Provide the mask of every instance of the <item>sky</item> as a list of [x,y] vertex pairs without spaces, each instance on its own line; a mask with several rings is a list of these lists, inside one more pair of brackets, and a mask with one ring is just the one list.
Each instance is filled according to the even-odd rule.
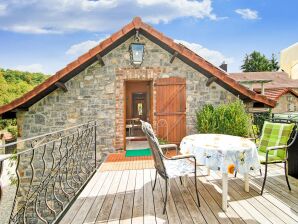
[[128,23],[136,16],[140,16],[144,22],[148,23],[164,34],[194,50],[196,53],[218,66],[224,61],[228,64],[228,72],[239,72],[244,56],[255,50],[259,51],[269,57],[274,53],[279,58],[280,51],[298,41],[298,0],[151,0],[0,0],[0,67],[5,68],[53,74],[112,34]]

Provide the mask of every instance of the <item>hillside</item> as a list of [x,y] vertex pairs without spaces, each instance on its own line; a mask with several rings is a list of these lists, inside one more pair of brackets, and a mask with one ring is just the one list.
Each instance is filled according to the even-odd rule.
[[21,96],[25,93],[29,91],[42,82],[48,78],[50,76],[40,73],[35,73],[25,72],[7,69],[1,69],[0,67],[0,106],[8,103],[17,98]]
[[[34,73],[5,69],[0,68],[0,106],[8,103],[34,88],[37,85],[41,83],[50,76],[40,73]],[[9,120],[3,120],[0,118],[0,134],[4,132],[1,130],[6,129],[15,136],[17,135],[16,123],[15,119]]]

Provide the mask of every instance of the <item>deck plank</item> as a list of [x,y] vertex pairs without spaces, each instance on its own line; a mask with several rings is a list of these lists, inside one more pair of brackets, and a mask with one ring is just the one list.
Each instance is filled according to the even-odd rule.
[[[240,209],[240,211],[242,207],[240,206],[239,208],[239,204],[238,203],[234,203],[233,206],[230,206],[228,207],[226,212],[225,213],[232,223],[237,224],[242,224],[246,222],[241,218],[241,216],[235,210],[235,206],[238,210]],[[215,187],[209,188],[211,187],[207,188],[205,187],[206,189],[209,193],[214,199],[218,204],[220,207],[222,203],[221,188],[216,187],[218,186],[212,185]],[[206,171],[203,172],[199,170],[198,173],[203,176],[206,176],[202,173],[207,173],[207,170],[205,167]],[[201,180],[206,181],[207,184],[208,182],[207,177],[206,177]],[[210,175],[211,173],[213,171],[210,171]],[[206,186],[206,184],[203,185]],[[249,221],[248,221],[249,223],[251,222]]]
[[85,218],[84,223],[93,223],[95,222],[100,210],[101,210],[103,203],[108,192],[110,186],[116,173],[116,171],[112,171],[108,172],[108,177],[104,183],[102,188],[99,190],[93,203]]
[[[242,221],[249,224],[257,223],[258,222],[254,221],[252,216],[246,211],[244,207],[240,206],[242,205],[232,197],[229,194],[230,200],[229,205],[225,214],[229,217],[231,222],[236,223],[242,223]],[[218,213],[213,214],[217,217],[220,216],[224,213],[223,212],[220,207],[222,203],[221,188],[216,185],[214,185],[211,180],[210,182],[208,179],[212,178],[205,175],[206,171],[202,172],[202,171],[197,172],[199,173],[198,179],[199,179],[198,183],[199,187],[201,184],[206,190],[214,199],[218,205],[220,210],[216,207],[216,210],[220,213]],[[191,180],[194,184],[194,181],[192,177]],[[214,171],[210,171],[210,175],[212,172]],[[212,209],[211,212],[215,212]],[[222,220],[223,222],[226,220]],[[209,201],[206,202],[209,203]],[[237,221],[234,220],[236,219]]]
[[137,224],[144,223],[144,216],[143,218],[144,212],[144,187],[143,189],[144,183],[143,174],[143,170],[139,170],[138,166],[139,162],[136,167],[134,167],[138,169],[137,171],[135,189],[134,200],[133,209],[132,224],[136,223]]
[[[169,223],[181,223],[175,204],[172,197],[172,193],[169,189],[168,194],[166,208],[167,215]],[[160,185],[160,187],[161,193],[164,201],[165,199],[165,180],[158,175],[157,174],[157,179],[158,183],[156,183]],[[163,208],[164,202],[163,204],[162,202],[162,210]]]
[[171,179],[170,182],[170,189],[173,196],[173,200],[177,209],[179,217],[182,223],[194,223],[192,218],[186,205],[183,199],[180,191],[178,187],[177,186],[175,179]]
[[[256,209],[253,205],[248,202],[248,200],[241,200],[244,199],[240,192],[239,192],[232,188],[231,183],[229,183],[228,193],[230,197],[233,197],[232,201],[233,200],[237,200],[247,211],[255,219],[260,223],[265,223],[263,224],[269,223],[267,224],[271,223],[262,213],[260,210]],[[213,183],[219,186],[220,190],[221,188],[221,181],[216,181],[216,179],[214,179],[214,175],[221,179],[222,178],[215,173],[217,172],[211,172],[211,176],[207,177],[207,179],[211,180],[215,180]]]
[[[259,194],[259,193],[258,189],[257,189],[251,185],[249,194],[257,200],[262,204],[269,210],[272,211],[273,214],[277,214],[280,219],[285,223],[289,223],[288,224],[292,223],[296,223],[298,220],[296,220],[292,218],[288,215],[281,209],[279,208],[274,204]],[[242,181],[238,178],[236,178],[231,181],[235,182],[240,187],[244,186],[243,185],[243,181]]]
[[127,186],[124,199],[121,215],[120,223],[131,223],[131,221],[133,205],[134,192],[136,176],[136,170],[130,170],[129,173],[129,177]]
[[[221,208],[221,201],[219,202],[215,200],[212,196],[213,195],[218,194],[222,195],[214,189],[214,186],[207,181],[205,176],[201,176],[197,178],[200,180],[196,182],[198,183],[198,189],[200,193],[204,199],[207,205],[215,216],[218,221],[218,222],[223,224],[227,223],[231,224],[232,223],[228,217],[223,211]],[[194,177],[189,178],[192,182],[190,184],[192,187],[193,194],[195,194],[194,181]],[[208,190],[212,190],[212,194],[210,194]]]
[[124,161],[111,161],[104,163],[102,167],[97,171],[60,222],[77,224],[88,223],[106,223],[110,224],[123,223],[197,223],[224,223],[242,224],[246,223],[250,224],[259,223],[298,223],[298,180],[292,177],[289,177],[292,187],[292,191],[288,190],[284,178],[283,169],[278,165],[273,165],[268,168],[268,180],[266,184],[265,191],[262,196],[259,194],[263,179],[257,172],[250,174],[250,192],[245,192],[243,188],[243,182],[241,174],[236,178],[230,176],[229,183],[229,207],[225,213],[221,208],[221,174],[212,170],[210,176],[206,176],[204,167],[198,168],[198,176],[197,176],[201,207],[197,208],[194,184],[194,177],[187,178],[187,186],[181,185],[178,178],[171,180],[170,190],[166,207],[166,213],[162,214],[164,198],[165,198],[165,181],[158,175],[156,187],[153,192],[152,189],[155,177],[155,169],[152,168],[152,160],[143,160],[140,158],[136,161],[128,159]]
[[287,223],[281,218],[282,214],[282,212],[278,213],[274,213],[271,209],[273,208],[271,207],[267,207],[257,199],[257,197],[261,197],[260,195],[252,194],[253,189],[250,189],[250,193],[244,191],[243,186],[244,185],[241,186],[237,184],[231,179],[230,181],[231,185],[231,187],[235,189],[236,191],[240,192],[241,196],[262,213],[270,222],[275,223]]
[[151,224],[156,223],[156,217],[155,213],[153,197],[152,188],[152,183],[150,171],[149,169],[145,169],[144,172],[144,224]]
[[98,193],[102,187],[108,175],[108,173],[102,173],[101,179],[100,177],[96,182],[92,189],[86,197],[87,197],[85,201],[82,205],[80,209],[76,211],[76,215],[72,223],[75,224],[79,224],[83,223],[89,211],[97,197]]
[[[230,178],[229,181],[229,188],[233,189],[236,192],[245,200],[249,203],[256,209],[264,216],[265,216],[268,221],[272,223],[284,223],[280,218],[273,213],[261,203],[254,197],[249,193],[244,191],[243,185],[244,187],[244,183],[242,180],[242,185],[240,186],[234,182],[233,178]],[[215,178],[217,177],[218,179],[218,175],[216,176],[213,174]],[[252,191],[251,188],[250,191]]]
[[[295,210],[296,204],[286,198],[282,197],[283,196],[271,189],[270,188],[268,192],[265,192],[264,190],[263,197],[266,199],[275,205],[276,205],[282,210],[289,216],[298,222],[297,218],[298,216],[298,212]],[[253,182],[251,182],[251,187],[255,189],[258,192],[260,192],[260,188],[262,183],[257,179],[253,179]]]
[[92,190],[95,184],[97,183],[98,179],[104,178],[104,174],[100,172],[96,171],[94,175],[90,181],[80,194],[77,199],[68,211],[67,216],[66,214],[60,222],[62,224],[68,224],[72,222],[74,220],[76,220],[77,211],[81,209],[82,209],[83,205],[86,201],[88,196]]
[[108,191],[102,206],[102,208],[99,213],[96,219],[96,223],[103,223],[107,222],[113,205],[114,200],[116,196],[117,191],[122,175],[123,171],[116,171],[113,181]]
[[185,186],[181,185],[179,180],[177,178],[176,180],[176,184],[181,193],[185,204],[192,218],[194,223],[206,223],[206,221],[203,216],[197,205],[197,201],[196,201],[192,198],[191,194],[188,190],[188,187],[183,187]]
[[129,171],[127,170],[123,171],[123,172],[119,186],[117,190],[117,193],[113,203],[108,221],[109,224],[114,223],[119,223],[120,218],[125,195],[125,193],[128,181],[129,173]]
[[[162,194],[160,186],[159,181],[157,181],[155,188],[153,192],[153,197],[155,209],[156,217],[156,223],[159,224],[164,223],[168,223],[167,213],[163,214],[163,204],[164,200]],[[155,171],[156,170],[152,169],[151,170],[152,187],[155,179]]]
[[[298,214],[298,206],[295,202],[296,198],[295,198],[294,194],[289,193],[286,191],[290,191],[286,188],[288,187],[285,185],[282,187],[278,187],[269,181],[266,181],[265,190],[264,188],[264,193],[272,195],[281,201],[282,201],[292,208],[291,209],[297,214]],[[254,184],[256,184],[260,190],[263,183],[263,177],[258,176],[256,177],[255,178],[255,174],[251,174]]]

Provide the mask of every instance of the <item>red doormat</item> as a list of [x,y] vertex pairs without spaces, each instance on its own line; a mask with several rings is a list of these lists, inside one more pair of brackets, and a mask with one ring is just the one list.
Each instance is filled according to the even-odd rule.
[[[106,158],[105,162],[120,162],[131,161],[148,160],[153,160],[153,157],[151,156],[142,156],[126,157],[125,154],[126,156],[125,150],[124,152],[114,153],[112,153],[108,154],[107,158]],[[166,154],[166,156],[171,157],[176,155],[176,150],[168,150]]]
[[120,152],[122,153],[110,153],[107,157],[105,162],[121,162],[130,161],[147,160],[151,160],[154,158],[151,156],[138,156],[126,157],[125,154],[127,153],[123,152]]

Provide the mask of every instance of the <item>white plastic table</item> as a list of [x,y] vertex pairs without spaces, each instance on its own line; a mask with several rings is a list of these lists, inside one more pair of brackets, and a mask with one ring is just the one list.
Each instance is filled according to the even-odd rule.
[[216,134],[195,134],[183,138],[180,145],[181,153],[184,154],[191,154],[195,155],[198,165],[206,165],[209,173],[210,168],[212,170],[221,171],[222,175],[222,208],[225,212],[227,208],[228,186],[228,169],[234,166],[236,171],[244,176],[244,188],[246,192],[249,192],[249,172],[252,170],[260,170],[260,165],[258,157],[257,148],[254,142],[246,138],[228,135]]

